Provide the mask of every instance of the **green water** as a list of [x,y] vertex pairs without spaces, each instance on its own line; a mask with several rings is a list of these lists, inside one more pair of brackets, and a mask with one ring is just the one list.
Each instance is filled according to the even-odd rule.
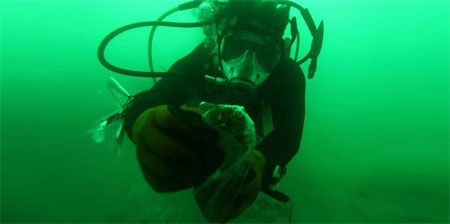
[[[306,117],[304,133],[300,152],[291,162],[280,189],[291,196],[293,203],[293,222],[349,222],[356,223],[379,222],[449,222],[449,0],[306,0],[298,2],[310,9],[315,19],[325,21],[325,38],[316,78],[307,82]],[[114,156],[112,140],[95,145],[85,133],[97,119],[114,111],[116,107],[108,95],[104,84],[110,76],[115,77],[134,94],[150,87],[151,80],[117,75],[103,68],[96,59],[96,49],[102,38],[112,30],[126,24],[156,19],[161,13],[184,1],[142,0],[125,1],[75,0],[1,0],[1,81],[1,222],[150,222],[155,219],[155,209],[159,206],[158,197],[144,182],[134,155],[134,150],[128,142],[120,157]],[[174,61],[190,52],[202,39],[201,29],[184,29],[160,28],[155,39],[155,60],[157,71],[167,69]],[[108,58],[114,63],[127,68],[146,70],[146,42],[149,29],[138,29],[122,35],[113,41],[107,52]],[[185,12],[169,17],[170,21],[193,21],[193,13]],[[170,195],[164,199],[170,203],[191,203],[189,197]],[[179,220],[200,222],[192,212]],[[181,214],[158,212],[172,218]],[[305,43],[309,40],[307,32],[303,32]]]

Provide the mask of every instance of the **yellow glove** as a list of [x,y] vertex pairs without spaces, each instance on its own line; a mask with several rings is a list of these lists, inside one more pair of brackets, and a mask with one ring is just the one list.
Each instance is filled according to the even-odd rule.
[[[135,122],[133,128],[133,141],[136,146],[136,150],[137,158],[144,176],[146,180],[153,189],[158,192],[173,192],[189,188],[203,182],[207,177],[206,173],[199,164],[204,163],[199,158],[199,156],[182,143],[178,141],[165,130],[173,130],[186,132],[190,131],[186,125],[171,114],[168,109],[167,105],[162,105],[157,107],[151,108],[142,113]],[[182,108],[183,110],[201,114],[204,112],[196,108]]]

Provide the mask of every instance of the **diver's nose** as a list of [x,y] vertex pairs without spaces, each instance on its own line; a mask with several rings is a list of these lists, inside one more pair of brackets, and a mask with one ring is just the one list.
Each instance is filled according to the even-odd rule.
[[239,73],[238,77],[242,79],[248,79],[250,82],[252,79],[251,77],[254,69],[254,61],[255,53],[252,51],[247,50],[244,54],[242,59]]

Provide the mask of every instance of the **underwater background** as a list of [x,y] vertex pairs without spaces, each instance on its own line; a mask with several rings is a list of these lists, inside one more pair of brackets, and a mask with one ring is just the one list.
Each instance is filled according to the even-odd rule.
[[[425,222],[449,223],[449,0],[305,0],[297,2],[310,10],[317,24],[322,18],[325,23],[325,39],[315,78],[307,82],[305,127],[300,151],[288,166],[288,172],[279,188],[292,198],[292,222],[312,223]],[[132,145],[127,141],[119,157],[114,153],[114,140],[107,137],[105,142],[96,145],[87,132],[101,118],[119,109],[105,88],[106,81],[113,76],[133,94],[151,88],[152,79],[128,77],[116,74],[102,67],[96,57],[98,44],[112,30],[130,23],[154,20],[164,12],[183,2],[178,0],[0,0],[1,37],[1,96],[1,222],[203,222],[189,194],[156,195],[144,181],[137,163]],[[156,33],[154,45],[154,59],[157,71],[168,69],[171,64],[191,51],[203,38],[201,29],[161,28]],[[146,52],[149,28],[140,28],[120,35],[107,49],[107,57],[116,66],[148,71]],[[267,200],[254,206],[243,222],[287,222],[275,211],[280,207]],[[193,12],[182,12],[169,17],[168,21],[195,21]],[[301,22],[302,54],[309,48],[310,38],[305,25]],[[291,14],[300,17],[293,9]]]

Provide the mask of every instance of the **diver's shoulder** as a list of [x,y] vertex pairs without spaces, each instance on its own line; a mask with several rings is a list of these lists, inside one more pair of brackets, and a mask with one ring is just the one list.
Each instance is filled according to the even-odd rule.
[[289,79],[294,79],[298,80],[299,79],[305,82],[305,76],[303,71],[301,67],[297,63],[295,60],[289,57],[286,57],[281,60],[279,65],[278,68],[279,75]]
[[199,44],[190,52],[190,54],[188,56],[200,58],[203,58],[207,56],[208,54],[208,50],[203,42]]
[[287,58],[282,59],[282,63],[286,68],[287,69],[295,71],[300,73],[303,74],[303,72],[300,66],[301,65],[298,65],[296,61],[290,57],[285,57]]

